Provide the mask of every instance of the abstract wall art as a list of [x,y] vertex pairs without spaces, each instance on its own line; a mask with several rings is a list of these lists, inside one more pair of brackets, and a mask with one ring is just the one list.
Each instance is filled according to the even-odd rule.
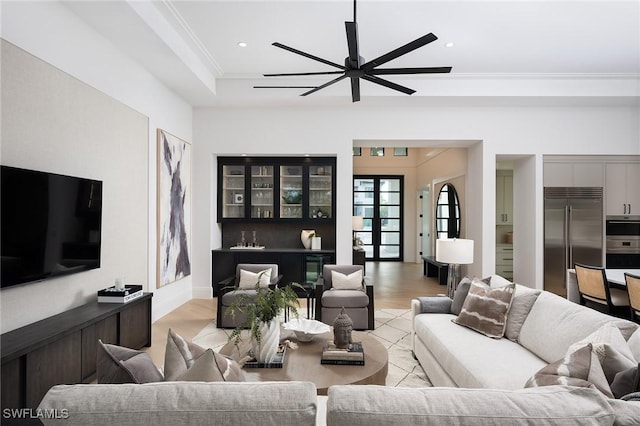
[[158,219],[158,248],[157,259],[158,269],[157,278],[159,287],[172,283],[191,274],[191,261],[190,257],[191,237],[191,144],[163,130],[158,129],[158,162],[157,166],[158,176],[158,207],[157,211]]

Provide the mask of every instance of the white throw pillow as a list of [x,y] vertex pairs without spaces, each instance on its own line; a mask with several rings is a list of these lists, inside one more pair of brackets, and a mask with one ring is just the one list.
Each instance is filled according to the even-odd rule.
[[627,343],[635,359],[639,364],[640,362],[640,328],[638,328],[627,341]]
[[257,283],[259,283],[259,287],[263,288],[269,286],[271,280],[272,268],[269,268],[262,271],[256,273],[249,271],[241,269],[240,272],[240,280],[238,285],[240,289],[254,289]]
[[363,274],[361,269],[348,275],[343,274],[339,272],[332,270],[332,288],[338,290],[353,290],[362,289]]
[[588,343],[592,344],[593,350],[599,361],[606,376],[608,382],[611,383],[616,373],[638,365],[632,352],[619,329],[611,322],[605,324],[588,336],[570,346],[569,352],[572,352]]

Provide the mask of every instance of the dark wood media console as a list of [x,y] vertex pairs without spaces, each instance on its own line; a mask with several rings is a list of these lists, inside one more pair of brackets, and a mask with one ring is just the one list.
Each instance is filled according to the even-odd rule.
[[146,293],[141,297],[125,304],[109,304],[92,302],[12,331],[2,334],[0,346],[2,359],[1,372],[1,408],[36,408],[47,391],[56,384],[89,383],[95,379],[96,369],[97,340],[136,349],[151,345],[151,325],[152,293]]

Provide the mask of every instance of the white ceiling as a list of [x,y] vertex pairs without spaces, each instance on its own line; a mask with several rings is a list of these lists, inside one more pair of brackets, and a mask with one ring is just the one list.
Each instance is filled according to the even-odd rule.
[[[453,66],[452,74],[417,76],[385,76],[390,80],[418,90],[412,97],[366,82],[362,83],[362,105],[463,104],[563,103],[604,104],[636,104],[640,98],[640,0],[612,1],[477,1],[359,0],[357,7],[360,53],[366,59],[372,59],[430,32],[438,36],[438,40],[389,63],[387,67],[418,67]],[[330,71],[331,67],[271,46],[276,41],[340,64],[347,55],[344,22],[353,19],[353,2],[344,0],[234,1],[119,1],[64,1],[71,10],[195,106],[298,105],[331,105],[351,103],[349,84],[347,80],[304,98],[298,96],[304,89],[254,89],[252,85],[320,85],[336,76],[272,78],[261,77],[262,73]],[[246,48],[237,47],[240,41],[248,43]],[[445,48],[446,41],[454,43],[453,47]]]

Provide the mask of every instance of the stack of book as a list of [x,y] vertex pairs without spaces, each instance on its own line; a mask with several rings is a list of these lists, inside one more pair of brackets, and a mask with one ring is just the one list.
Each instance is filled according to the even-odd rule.
[[116,287],[111,287],[98,291],[98,303],[127,303],[143,295],[142,285],[126,285],[123,290],[116,289]]
[[365,365],[364,351],[361,342],[352,342],[347,349],[341,349],[336,347],[333,341],[329,341],[324,345],[321,360],[321,364],[353,365]]

